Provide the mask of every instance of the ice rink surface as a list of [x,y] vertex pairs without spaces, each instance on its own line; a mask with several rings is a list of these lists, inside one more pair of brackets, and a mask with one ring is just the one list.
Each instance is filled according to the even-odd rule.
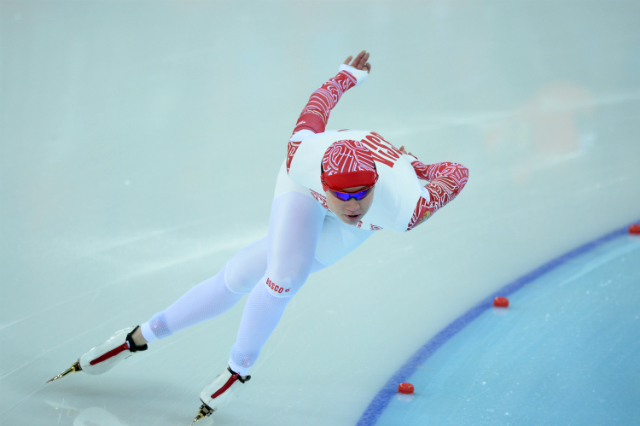
[[[215,425],[355,425],[379,390],[418,348],[490,294],[546,262],[640,218],[640,1],[190,1],[136,2],[0,0],[0,423],[10,425],[188,425],[199,408],[198,391],[224,367],[236,334],[243,302],[222,316],[152,344],[149,349],[101,377],[76,374],[45,386],[45,382],[119,329],[143,322],[199,282],[215,274],[235,251],[266,234],[275,179],[297,116],[311,93],[335,73],[345,57],[364,49],[371,51],[372,74],[365,84],[348,92],[331,115],[329,129],[372,129],[397,146],[404,145],[424,162],[456,161],[470,168],[470,182],[454,202],[409,234],[381,231],[344,260],[312,276],[290,304],[252,371],[253,379],[238,399],[215,415]],[[589,367],[580,345],[549,354],[536,345],[517,346],[517,354],[550,355],[548,365],[567,360]],[[618,373],[639,384],[638,369],[625,371],[622,357],[638,358],[621,341]],[[526,411],[545,397],[543,385],[514,406]],[[483,360],[482,346],[470,344],[461,356]],[[631,422],[605,422],[595,415],[580,424],[638,424],[626,413]],[[493,331],[481,322],[457,336]],[[616,308],[604,297],[593,314]],[[564,418],[529,424],[572,424]],[[465,418],[464,425],[483,424],[484,418]],[[477,367],[490,374],[494,364],[486,362]],[[445,418],[439,425],[462,424]]]
[[[556,424],[561,425],[581,424],[598,425],[620,424],[634,425],[640,417],[640,408],[637,403],[640,398],[640,366],[636,355],[640,347],[640,314],[637,303],[640,298],[640,236],[628,235],[628,228],[624,227],[577,248],[551,261],[500,289],[496,294],[510,297],[508,310],[502,306],[494,307],[492,295],[448,326],[421,348],[396,372],[374,399],[359,421],[358,426],[470,424],[492,426]],[[398,393],[398,383],[411,382],[416,390],[410,395]]]

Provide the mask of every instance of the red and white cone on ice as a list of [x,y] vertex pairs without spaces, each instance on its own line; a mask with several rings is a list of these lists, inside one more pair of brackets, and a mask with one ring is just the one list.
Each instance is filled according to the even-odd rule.
[[69,368],[59,375],[51,379],[47,383],[57,380],[73,372],[83,371],[89,374],[94,375],[101,374],[109,370],[118,363],[136,352],[147,350],[148,345],[139,346],[134,343],[131,336],[138,327],[129,327],[113,334],[107,341],[100,345],[93,348],[79,358],[80,359]]
[[247,376],[243,377],[236,373],[229,366],[208,385],[203,388],[200,394],[200,398],[203,403],[196,417],[192,423],[192,425],[199,420],[210,415],[219,408],[226,405],[241,388],[243,384],[250,380],[251,376]]

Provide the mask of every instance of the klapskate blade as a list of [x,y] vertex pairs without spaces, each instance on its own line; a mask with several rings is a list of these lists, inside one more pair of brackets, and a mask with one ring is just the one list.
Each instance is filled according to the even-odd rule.
[[[198,414],[193,421],[190,426],[192,426],[197,422],[203,419],[208,418],[210,419],[210,415],[216,410],[212,409],[205,404],[203,403],[199,410]],[[207,423],[209,423],[209,425],[213,424],[213,420]]]
[[46,384],[60,379],[66,376],[71,373],[81,371],[81,368],[79,362],[76,362],[69,368],[58,375],[54,377],[45,383]]

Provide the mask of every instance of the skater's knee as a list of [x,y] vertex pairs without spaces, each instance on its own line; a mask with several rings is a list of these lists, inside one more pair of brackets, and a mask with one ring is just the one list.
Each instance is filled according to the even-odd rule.
[[230,291],[239,294],[246,294],[250,292],[256,284],[264,275],[266,268],[266,238],[265,241],[259,241],[237,253],[225,266],[224,275],[225,284]]
[[230,262],[225,266],[224,275],[224,281],[228,289],[232,292],[238,294],[245,294],[249,293],[264,274],[264,270],[260,271],[256,271],[255,269],[238,267],[240,265],[234,265]]

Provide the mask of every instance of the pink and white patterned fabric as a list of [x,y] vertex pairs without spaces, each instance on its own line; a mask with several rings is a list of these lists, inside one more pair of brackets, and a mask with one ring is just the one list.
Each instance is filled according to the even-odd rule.
[[427,165],[417,160],[411,163],[419,179],[430,181],[424,188],[429,192],[430,200],[421,197],[418,202],[411,220],[408,226],[407,231],[414,228],[426,220],[434,213],[442,207],[452,201],[462,190],[468,181],[469,171],[465,166],[457,163],[445,162]]
[[[356,78],[346,71],[342,71],[324,84],[312,94],[308,102],[302,111],[297,121],[292,134],[302,130],[309,130],[315,133],[320,133],[324,132],[331,112],[342,96],[347,90],[355,86],[357,82]],[[288,173],[292,159],[300,144],[300,141],[289,141],[287,149],[287,160],[286,164]]]
[[[418,200],[412,217],[406,231],[410,230],[422,223],[438,210],[453,200],[461,191],[468,181],[469,171],[466,167],[458,163],[448,162],[425,165],[417,159],[411,163],[418,178],[429,182],[424,188],[429,192],[429,201],[423,196]],[[312,94],[308,102],[298,118],[293,134],[303,130],[308,130],[314,133],[320,133],[324,132],[331,112],[345,91],[355,86],[357,82],[356,78],[346,71],[341,71]],[[323,157],[323,170],[330,176],[338,176],[344,170],[352,170],[357,169],[371,173],[365,164],[369,164],[368,160],[362,161],[358,151],[359,147],[355,147],[353,160],[343,151],[339,149],[334,153],[331,149],[327,150],[327,162]],[[372,157],[377,161],[387,162],[390,160],[381,154],[388,153],[398,159],[402,153],[390,144],[383,152],[374,152]],[[293,158],[302,141],[290,141],[288,147],[286,165],[288,173]],[[314,198],[327,209],[325,197],[312,191]],[[354,145],[362,142],[348,140],[336,142]],[[341,188],[369,185],[355,185],[351,183]],[[380,230],[379,226],[371,225],[372,230]],[[362,145],[372,156],[371,152],[366,146]]]
[[325,196],[311,189],[309,189],[309,190],[311,194],[325,209],[329,210],[329,208]]
[[322,181],[324,190],[330,189],[338,191],[348,188],[363,186],[369,187],[375,184],[378,177],[372,153],[360,141],[350,140],[342,140],[334,143],[327,149],[323,157],[322,164]]

